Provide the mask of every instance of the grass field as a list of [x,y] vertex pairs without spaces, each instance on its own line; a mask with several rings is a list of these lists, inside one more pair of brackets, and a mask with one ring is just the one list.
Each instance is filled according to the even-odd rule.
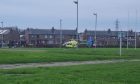
[[13,49],[0,49],[0,64],[4,64],[19,63],[30,63],[47,62],[51,62],[68,61],[76,61],[99,60],[116,59],[139,59],[140,57],[140,49],[134,50],[136,49],[123,49],[122,52],[123,52],[121,57],[119,54],[119,48],[101,48],[97,49],[89,48],[70,49],[66,49],[62,48],[63,49],[57,48],[25,48],[17,48]]
[[[9,70],[3,69],[0,70],[0,84],[139,84],[140,82],[140,62],[125,62],[121,63],[101,64],[89,65],[85,65],[58,67],[30,68],[10,69]],[[48,62],[77,61],[99,60],[122,59],[140,59],[140,49],[134,50],[136,49],[129,48],[131,49],[122,49],[122,56],[119,55],[119,48],[100,48],[96,49],[90,48],[70,49],[50,48],[15,48],[13,49],[0,49],[0,64],[4,64],[25,63],[31,63]]]
[[125,63],[106,64],[88,65],[74,66],[64,67],[60,67],[42,68],[32,68],[24,69],[26,68],[21,69],[5,70],[0,70],[0,84],[140,84],[140,62],[123,62]]

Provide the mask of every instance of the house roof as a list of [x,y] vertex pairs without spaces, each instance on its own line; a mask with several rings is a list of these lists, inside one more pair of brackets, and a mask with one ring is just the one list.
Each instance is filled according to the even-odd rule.
[[[62,34],[67,35],[76,35],[77,34],[76,30],[62,30]],[[60,34],[61,30],[55,30],[56,35],[57,34]]]
[[52,33],[50,29],[29,29],[28,32],[29,30],[29,34],[52,34]]
[[[29,30],[29,34],[60,34],[61,30],[59,30],[53,29],[55,30],[49,29],[29,29],[28,32]],[[75,35],[76,34],[76,30],[62,30],[62,34],[69,35]]]
[[10,31],[9,30],[1,29],[0,28],[0,32],[1,36],[3,34],[8,34]]
[[[99,36],[118,36],[119,35],[119,31],[96,31],[96,35]],[[88,30],[84,32],[88,35],[95,35],[95,31],[90,31]],[[130,36],[135,36],[135,33],[131,31],[129,31],[128,34]],[[127,31],[122,31],[123,36],[126,36],[127,35]]]
[[[117,35],[117,32],[115,31],[107,32],[109,31],[96,31],[96,35],[99,36],[105,36],[103,35],[108,36],[113,36]],[[95,31],[86,31],[86,34],[91,35],[95,35]]]

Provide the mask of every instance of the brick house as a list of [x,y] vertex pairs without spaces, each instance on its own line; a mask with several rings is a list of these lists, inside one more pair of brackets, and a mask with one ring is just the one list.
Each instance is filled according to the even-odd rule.
[[0,28],[0,43],[4,42],[2,43],[6,45],[5,46],[11,42],[18,43],[20,41],[19,36],[19,31],[17,27],[3,27],[5,28]]
[[[54,28],[50,29],[35,29],[27,28],[29,29],[25,30],[25,40],[27,44],[27,45],[40,46],[40,47],[43,46],[47,47],[49,45],[59,45],[60,43],[60,34],[61,30],[55,29]],[[63,43],[70,40],[71,39],[76,39],[76,30],[62,30],[62,43]]]
[[[118,47],[119,45],[119,33],[121,32],[117,31],[112,31],[109,29],[106,31],[96,31],[96,36],[97,40],[96,43],[98,47]],[[126,32],[128,31],[121,31],[122,33],[122,44],[124,47],[127,46],[127,32],[128,34],[128,39],[129,37],[128,42],[129,46],[134,47],[135,41],[135,32],[131,31]],[[90,36],[91,37],[94,39],[95,37],[95,31],[87,30],[85,30],[83,34],[81,36],[83,40],[87,40]],[[138,46],[140,42],[138,34],[137,35],[137,44]]]

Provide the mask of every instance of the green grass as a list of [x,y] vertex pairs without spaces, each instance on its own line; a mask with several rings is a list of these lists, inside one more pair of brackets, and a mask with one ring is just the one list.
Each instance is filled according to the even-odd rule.
[[0,70],[0,84],[140,84],[140,62],[125,62],[123,63],[106,64],[88,65],[75,66],[61,67],[42,68],[30,68],[26,69],[26,68],[21,69],[5,70]]
[[139,54],[140,49],[135,50],[133,49],[123,49],[122,54],[122,56],[119,56],[119,48],[101,48],[94,50],[96,49],[91,48],[87,48],[73,49],[67,49],[61,48],[63,49],[55,48],[24,48],[16,48],[14,49],[0,49],[0,64],[9,63],[23,63],[46,62],[51,62],[68,61],[77,61],[94,60],[99,60],[116,59],[139,59],[140,57],[140,52]]

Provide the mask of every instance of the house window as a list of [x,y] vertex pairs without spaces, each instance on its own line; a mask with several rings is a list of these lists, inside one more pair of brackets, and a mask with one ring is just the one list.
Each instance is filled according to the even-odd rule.
[[46,36],[45,34],[45,38],[48,38],[47,34]]
[[48,44],[53,44],[53,42],[54,41],[50,40],[49,39]]
[[64,38],[64,35],[62,35],[62,38]]
[[54,36],[50,35],[50,39],[51,38]]
[[34,36],[36,35],[31,35],[32,38],[36,37]]
[[37,35],[37,38],[41,37],[39,36],[41,35]]

